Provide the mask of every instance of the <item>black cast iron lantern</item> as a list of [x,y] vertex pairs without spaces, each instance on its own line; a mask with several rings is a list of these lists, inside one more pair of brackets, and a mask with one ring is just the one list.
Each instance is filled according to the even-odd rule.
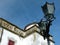
[[54,3],[50,3],[46,2],[45,5],[42,6],[42,9],[44,13],[46,18],[49,20],[56,18],[54,17],[54,13],[55,9]]
[[40,20],[42,21],[38,24],[40,24],[40,28],[41,30],[45,30],[46,32],[46,21]]

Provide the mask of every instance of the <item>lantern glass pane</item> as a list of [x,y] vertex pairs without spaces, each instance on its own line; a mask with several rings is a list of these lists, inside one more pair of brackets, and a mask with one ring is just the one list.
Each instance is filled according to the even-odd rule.
[[54,12],[54,5],[51,5],[47,4],[48,12],[49,14],[53,14]]
[[42,30],[46,30],[46,22],[42,22],[41,25]]

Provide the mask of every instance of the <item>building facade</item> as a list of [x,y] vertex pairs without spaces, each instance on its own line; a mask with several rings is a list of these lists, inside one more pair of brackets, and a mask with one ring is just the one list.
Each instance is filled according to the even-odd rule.
[[[47,38],[44,40],[43,35],[43,33],[40,29],[38,24],[37,23],[33,23],[26,26],[24,30],[21,29],[13,24],[9,22],[4,19],[0,18],[0,45],[48,45]],[[53,36],[50,35],[49,37],[49,41],[50,45],[54,45]]]

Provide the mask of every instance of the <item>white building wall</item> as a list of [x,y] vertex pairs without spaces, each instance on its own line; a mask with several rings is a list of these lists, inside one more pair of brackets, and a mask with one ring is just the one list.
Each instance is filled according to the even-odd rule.
[[[10,39],[14,41],[15,41],[15,45],[47,45],[47,39],[44,40],[42,36],[40,34],[36,33],[36,32],[24,38],[20,37],[17,35],[5,29],[3,31],[2,41],[1,39],[1,44],[0,45],[8,45],[9,38]],[[51,41],[51,45],[55,45],[52,43]]]
[[[18,45],[20,43],[20,38],[18,36],[4,29],[3,31],[3,36],[2,36],[1,45],[8,45],[8,41],[9,41],[9,39],[11,39],[16,42],[16,44],[15,45]],[[17,43],[18,43],[18,44]]]
[[50,41],[50,45],[54,45],[55,44]]

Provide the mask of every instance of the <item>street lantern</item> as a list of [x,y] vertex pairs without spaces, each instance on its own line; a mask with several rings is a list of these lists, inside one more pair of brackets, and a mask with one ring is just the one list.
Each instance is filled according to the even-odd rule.
[[41,19],[41,20],[38,24],[40,29],[41,29],[42,32],[41,32],[43,35],[45,40],[46,34],[46,26],[47,22],[43,19]]
[[42,9],[44,13],[46,18],[49,20],[51,20],[55,18],[54,15],[55,8],[54,3],[50,3],[46,2],[45,5],[42,6]]
[[37,24],[39,25],[41,30],[45,30],[46,32],[46,20],[45,22],[42,18],[41,21]]

